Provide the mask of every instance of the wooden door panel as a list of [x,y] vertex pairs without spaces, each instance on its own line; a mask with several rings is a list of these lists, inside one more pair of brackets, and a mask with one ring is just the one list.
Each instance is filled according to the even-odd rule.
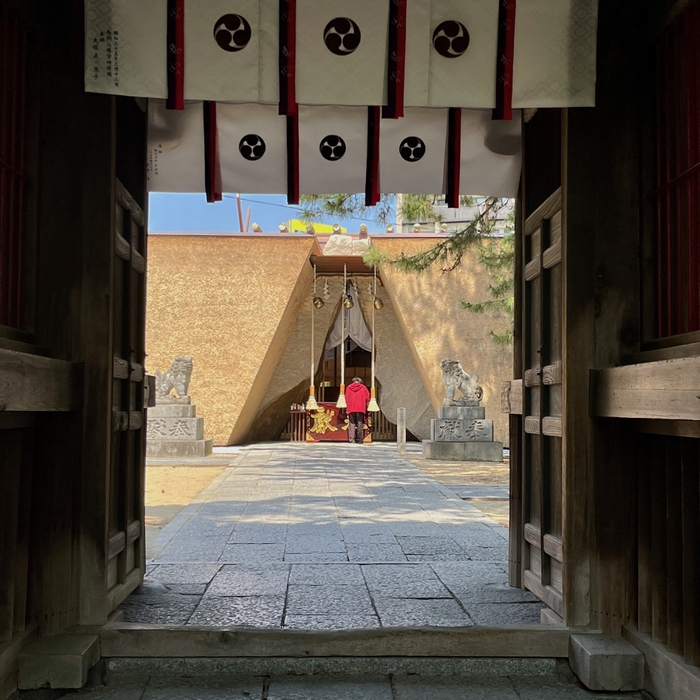
[[145,214],[119,181],[117,180],[114,253],[114,317],[112,429],[110,476],[110,530],[107,584],[110,609],[115,608],[143,579],[145,563],[145,548],[143,520],[145,441],[144,399],[145,317]]
[[525,496],[523,539],[523,584],[559,614],[563,615],[562,552],[562,490],[562,283],[561,264],[562,236],[561,197],[558,191],[526,220],[522,244],[524,268],[520,276],[523,282],[523,401],[524,409],[522,449],[522,491]]

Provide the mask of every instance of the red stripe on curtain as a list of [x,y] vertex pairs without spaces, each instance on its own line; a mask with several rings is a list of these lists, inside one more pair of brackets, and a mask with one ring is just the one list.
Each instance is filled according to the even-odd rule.
[[300,196],[299,185],[299,118],[297,114],[287,116],[287,196],[288,204],[298,204]]
[[460,204],[461,148],[461,108],[450,108],[448,115],[448,151],[447,174],[446,203],[449,208],[459,208]]
[[493,112],[493,120],[512,120],[513,114],[512,106],[513,94],[513,76],[514,54],[516,19],[516,0],[500,0],[499,15],[497,76],[496,91],[496,107]]
[[379,148],[380,142],[380,107],[372,106],[368,106],[367,154],[366,178],[365,195],[365,202],[366,206],[373,206],[378,203],[380,198],[379,165],[380,152]]
[[298,111],[298,106],[296,102],[295,72],[296,66],[296,0],[279,0],[279,63],[280,77],[279,82],[280,90],[279,115],[296,115]]
[[207,202],[212,203],[222,200],[222,187],[217,124],[217,103],[206,101],[203,105],[205,170],[205,187]]
[[167,83],[168,91],[166,103],[166,108],[173,110],[184,110],[184,79],[185,69],[184,65],[185,51],[184,21],[185,13],[185,0],[168,0],[167,11]]
[[406,55],[406,22],[407,0],[391,0],[390,5],[389,39],[388,74],[388,105],[383,108],[382,114],[383,118],[400,118],[404,116],[405,61]]

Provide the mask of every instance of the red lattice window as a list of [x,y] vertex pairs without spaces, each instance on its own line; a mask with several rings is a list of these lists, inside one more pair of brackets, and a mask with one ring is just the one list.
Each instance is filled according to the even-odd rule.
[[658,219],[657,246],[657,337],[666,337],[700,330],[700,291],[699,270],[700,248],[700,7],[696,6],[677,18],[661,39],[658,49],[657,118],[658,141],[657,148],[658,183],[655,193]]
[[23,240],[27,184],[25,168],[26,106],[26,59],[27,39],[26,32],[5,7],[0,12],[0,324],[19,328],[21,323],[22,247]]

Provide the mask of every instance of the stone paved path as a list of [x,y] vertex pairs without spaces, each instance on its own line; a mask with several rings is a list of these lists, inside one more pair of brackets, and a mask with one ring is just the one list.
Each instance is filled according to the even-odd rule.
[[[477,678],[368,675],[361,677],[302,676],[294,677],[206,677],[176,678],[157,676],[118,685],[109,685],[93,693],[101,700],[170,700],[175,699],[222,700],[227,699],[272,700],[548,700],[643,700],[650,697],[642,693],[598,693],[587,691],[567,680],[545,676]],[[85,692],[81,694],[89,697],[93,692]]]
[[538,623],[541,606],[531,594],[507,586],[507,533],[503,528],[386,446],[324,445],[293,445],[281,443],[244,449],[224,472],[162,531],[156,546],[157,556],[149,562],[146,584],[122,604],[126,621],[154,623],[331,629],[366,628],[384,626],[457,626]]

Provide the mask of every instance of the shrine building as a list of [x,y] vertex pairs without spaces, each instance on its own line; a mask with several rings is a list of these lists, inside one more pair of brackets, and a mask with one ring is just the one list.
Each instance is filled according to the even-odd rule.
[[[205,419],[205,434],[216,446],[290,438],[290,406],[305,403],[309,395],[312,299],[322,300],[322,308],[315,308],[314,360],[318,401],[335,404],[341,386],[358,376],[370,387],[371,325],[374,273],[361,259],[370,242],[392,257],[424,250],[441,240],[440,234],[379,234],[366,236],[256,233],[221,235],[151,234],[149,242],[149,283],[146,316],[147,371],[166,370],[176,355],[192,356],[194,371],[190,390],[199,415]],[[439,362],[445,359],[459,359],[467,372],[478,374],[488,415],[494,419],[497,440],[508,442],[508,417],[500,412],[501,386],[511,377],[512,347],[495,343],[492,334],[504,332],[512,322],[504,313],[469,313],[460,303],[488,300],[490,275],[479,265],[475,247],[455,270],[446,273],[438,266],[418,274],[404,273],[390,265],[382,265],[377,282],[382,308],[376,311],[376,378],[380,411],[373,439],[396,440],[396,412],[399,407],[407,408],[407,429],[418,440],[430,438],[430,423],[446,395]],[[344,271],[347,288],[357,303],[348,312],[345,379],[341,381],[340,343],[339,325]]]

